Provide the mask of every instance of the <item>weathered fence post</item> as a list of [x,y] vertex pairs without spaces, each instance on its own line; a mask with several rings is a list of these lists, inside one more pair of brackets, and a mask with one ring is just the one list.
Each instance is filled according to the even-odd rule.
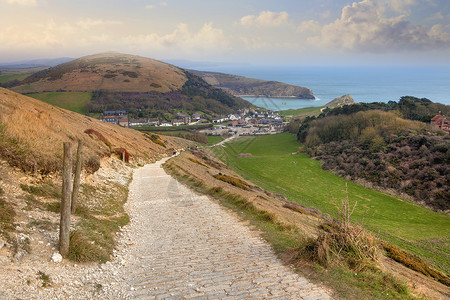
[[77,154],[76,159],[73,188],[72,193],[71,206],[71,210],[72,214],[75,213],[76,208],[78,204],[78,197],[80,182],[80,178],[82,166],[82,141],[78,140]]
[[62,256],[65,257],[67,256],[69,251],[70,225],[71,203],[71,187],[72,165],[72,143],[68,142],[64,142],[63,170],[62,194],[61,209],[60,227],[59,244],[59,251]]

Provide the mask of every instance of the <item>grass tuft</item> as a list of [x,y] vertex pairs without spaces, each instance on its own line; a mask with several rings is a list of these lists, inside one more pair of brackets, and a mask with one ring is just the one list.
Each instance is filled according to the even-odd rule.
[[411,269],[433,278],[446,285],[450,287],[450,278],[444,274],[430,267],[428,263],[416,256],[411,254],[406,251],[382,241],[380,243],[385,251],[387,256]]
[[250,186],[245,182],[237,178],[219,173],[220,174],[213,175],[213,177],[217,179],[232,185],[242,189],[245,190],[250,190]]
[[78,230],[71,232],[70,237],[69,249],[69,253],[68,258],[76,262],[107,261],[109,257],[108,252],[93,241],[92,241],[87,237],[85,232],[81,230]]
[[51,182],[47,182],[37,185],[32,185],[20,184],[20,188],[24,191],[32,195],[46,197],[59,199],[62,197],[61,186],[59,186]]
[[312,259],[325,267],[333,266],[337,266],[344,264],[352,270],[359,271],[369,268],[375,268],[380,256],[378,243],[375,237],[359,226],[346,226],[341,223],[335,223],[322,225],[329,230],[322,232],[316,240],[312,240],[304,249]]
[[41,271],[38,271],[37,274],[37,278],[42,281],[42,287],[47,288],[45,287],[50,287],[52,284],[50,277],[50,276],[45,273]]
[[192,158],[189,158],[189,160],[193,162],[202,166],[208,167],[206,165],[196,159]]
[[14,221],[16,214],[12,205],[4,199],[0,197],[0,236],[4,236],[7,240],[11,239],[9,234],[13,231],[14,231],[15,226]]

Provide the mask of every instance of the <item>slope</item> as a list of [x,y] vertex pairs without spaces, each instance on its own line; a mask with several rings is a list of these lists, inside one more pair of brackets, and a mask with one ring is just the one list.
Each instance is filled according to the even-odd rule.
[[[50,93],[67,93],[74,92],[87,94],[92,93],[92,99],[82,107],[76,103],[69,104],[86,113],[101,113],[106,110],[128,110],[133,118],[157,118],[170,121],[176,117],[176,113],[182,111],[189,113],[200,112],[210,116],[233,113],[240,108],[249,107],[250,103],[244,100],[230,95],[221,90],[210,85],[200,78],[184,70],[168,64],[144,57],[118,53],[109,52],[84,57],[35,73],[12,87],[14,91],[24,94],[32,94],[36,98],[42,98],[37,94]],[[53,104],[65,108],[70,108],[62,103],[58,103],[59,99],[51,99]]]
[[202,78],[211,85],[221,88],[234,95],[239,96],[255,96],[278,97],[292,97],[304,99],[315,99],[313,92],[309,89],[304,87],[292,85],[274,81],[269,81],[244,77],[242,76],[233,75],[215,72],[211,72],[190,70],[189,71]]
[[[23,170],[44,173],[54,172],[61,169],[62,143],[68,141],[76,142],[79,138],[85,145],[85,167],[93,171],[97,170],[101,158],[126,150],[130,155],[132,162],[137,163],[147,161],[152,161],[161,156],[183,146],[183,140],[170,137],[156,139],[145,135],[137,131],[109,124],[53,106],[37,100],[16,93],[6,89],[0,88],[0,158],[7,160],[10,165],[19,167]],[[154,142],[161,140],[160,145]]]
[[187,80],[186,76],[182,70],[174,66],[151,59],[138,56],[124,54],[113,52],[107,52],[83,57],[36,73],[29,77],[12,90],[22,93],[52,91],[79,91],[77,92],[104,90],[120,92],[167,92],[180,89]]

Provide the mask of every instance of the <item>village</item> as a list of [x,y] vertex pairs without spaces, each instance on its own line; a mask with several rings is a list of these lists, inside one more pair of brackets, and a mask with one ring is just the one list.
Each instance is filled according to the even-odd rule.
[[177,129],[189,129],[190,125],[194,129],[199,129],[198,126],[203,125],[200,132],[209,135],[232,135],[237,133],[240,135],[252,135],[275,134],[283,131],[283,128],[287,123],[282,116],[272,111],[260,111],[253,109],[242,109],[236,113],[212,118],[198,113],[194,113],[190,115],[183,112],[178,112],[172,121],[162,120],[155,118],[146,118],[135,119],[131,118],[128,112],[123,110],[111,111],[104,111],[103,116],[103,121],[125,127],[141,128],[150,127],[156,127],[160,130]]

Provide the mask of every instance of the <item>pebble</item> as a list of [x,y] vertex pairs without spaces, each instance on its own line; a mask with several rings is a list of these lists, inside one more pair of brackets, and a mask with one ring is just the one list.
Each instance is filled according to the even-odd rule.
[[51,259],[53,262],[58,263],[62,261],[62,257],[60,253],[54,252],[51,258]]

